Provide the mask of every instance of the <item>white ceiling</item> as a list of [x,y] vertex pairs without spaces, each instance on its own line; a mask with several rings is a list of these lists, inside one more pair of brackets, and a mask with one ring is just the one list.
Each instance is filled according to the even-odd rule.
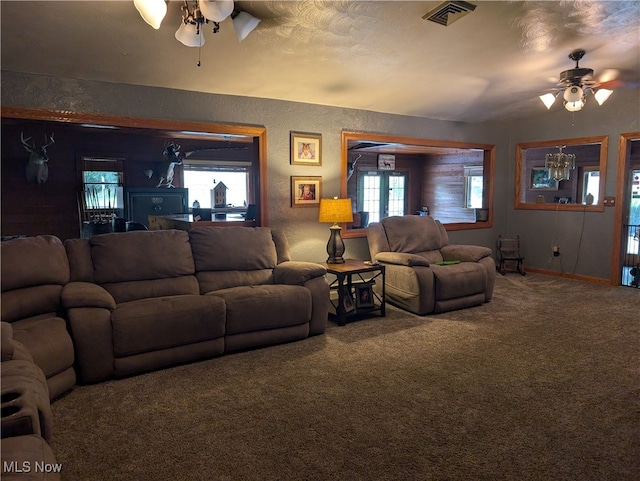
[[[594,69],[597,78],[624,80],[619,88],[640,88],[640,1],[567,2],[473,1],[477,10],[446,27],[421,18],[442,1],[289,1],[236,2],[236,6],[263,20],[241,44],[237,39],[230,18],[221,22],[220,33],[213,34],[210,27],[205,30],[206,43],[201,50],[185,47],[173,38],[180,21],[182,1],[169,1],[167,17],[158,31],[143,22],[131,1],[1,1],[1,70],[215,93],[295,101],[449,120],[477,122],[492,119],[511,119],[546,110],[537,97],[557,84],[560,71],[576,67],[567,55],[577,47],[588,51],[580,66]],[[553,108],[562,109],[559,101]]]

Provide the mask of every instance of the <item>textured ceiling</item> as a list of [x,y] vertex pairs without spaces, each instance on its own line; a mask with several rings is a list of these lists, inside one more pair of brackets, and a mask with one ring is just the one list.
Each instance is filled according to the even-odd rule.
[[512,118],[546,110],[537,97],[557,84],[559,72],[576,66],[567,56],[576,47],[588,51],[580,66],[594,69],[597,78],[624,80],[623,87],[640,89],[640,1],[571,2],[550,2],[474,1],[476,10],[447,27],[421,19],[423,15],[442,3],[426,1],[318,1],[270,1],[236,2],[237,6],[263,20],[243,42],[238,42],[230,19],[224,20],[217,35],[205,28],[206,43],[201,50],[185,47],[173,38],[180,21],[180,2],[170,1],[167,15],[160,29],[155,31],[142,20],[131,1],[1,2],[2,70],[215,93],[295,101],[457,121],[477,121]]

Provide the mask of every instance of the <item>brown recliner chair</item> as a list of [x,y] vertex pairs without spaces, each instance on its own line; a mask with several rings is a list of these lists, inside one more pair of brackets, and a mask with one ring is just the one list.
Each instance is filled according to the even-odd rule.
[[[61,294],[64,286],[68,283],[70,274],[67,256],[63,244],[57,237],[46,235],[9,240],[1,243],[1,320],[11,324],[14,340],[18,341],[17,345],[24,347],[34,362],[45,374],[50,398],[54,399],[72,387],[76,380],[74,368],[74,347],[62,314]],[[19,359],[28,359],[21,350],[20,346],[15,356]]]
[[472,245],[449,245],[448,235],[442,224],[429,216],[409,216],[385,217],[378,223],[371,223],[367,229],[367,236],[372,259],[384,265],[386,269],[385,290],[386,299],[397,306],[419,315],[442,312],[479,305],[492,299],[496,270],[491,248]]

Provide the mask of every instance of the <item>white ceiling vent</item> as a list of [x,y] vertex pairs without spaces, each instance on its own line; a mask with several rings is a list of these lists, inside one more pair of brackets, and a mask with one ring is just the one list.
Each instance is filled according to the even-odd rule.
[[440,5],[423,16],[422,19],[429,20],[444,26],[448,26],[476,9],[476,5],[470,3],[462,0],[450,0]]

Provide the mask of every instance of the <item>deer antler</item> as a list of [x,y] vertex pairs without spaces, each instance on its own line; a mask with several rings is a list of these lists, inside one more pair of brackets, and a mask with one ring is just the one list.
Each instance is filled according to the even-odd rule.
[[[32,153],[36,150],[35,141],[33,141],[31,137],[29,137],[25,139],[23,134],[25,133],[21,132],[21,141],[24,147],[28,152]],[[29,141],[31,141],[30,145]]]
[[53,132],[50,137],[47,137],[46,133],[45,136],[45,145],[42,146],[42,151],[45,151],[46,148],[51,145],[55,143],[54,136]]

